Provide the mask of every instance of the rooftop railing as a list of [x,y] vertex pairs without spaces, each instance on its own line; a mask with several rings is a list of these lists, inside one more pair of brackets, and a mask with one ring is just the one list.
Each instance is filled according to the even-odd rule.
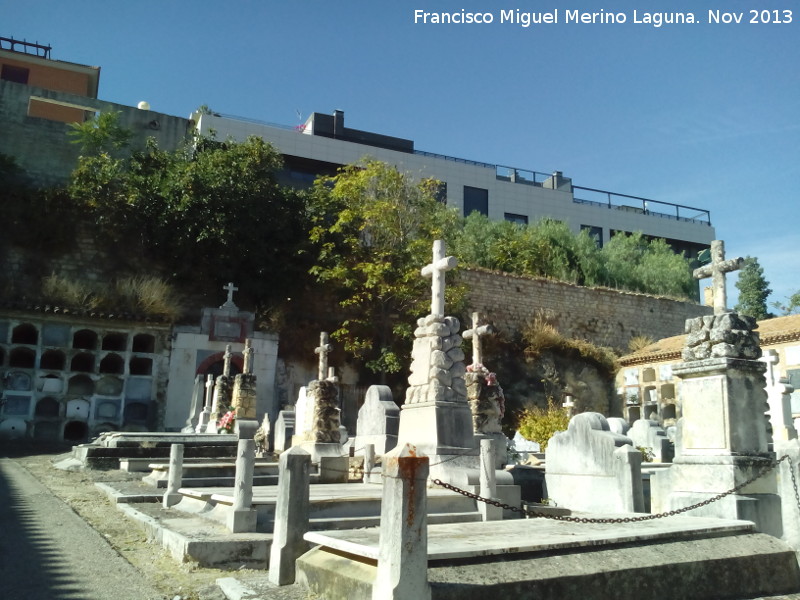
[[[17,40],[13,38],[0,37],[0,49],[9,50],[22,53],[35,55],[44,58],[50,58],[50,53],[52,49],[50,45],[45,46],[38,43],[28,42],[24,40]],[[18,50],[17,46],[21,47]]]
[[[703,224],[709,226],[711,225],[710,212],[704,209],[645,198],[579,186],[573,186],[574,202],[578,203],[598,206],[656,217]],[[579,198],[578,194],[592,198]]]

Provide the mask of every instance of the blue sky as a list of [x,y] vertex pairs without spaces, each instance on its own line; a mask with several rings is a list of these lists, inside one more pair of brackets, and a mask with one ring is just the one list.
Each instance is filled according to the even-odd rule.
[[[419,149],[544,172],[562,170],[575,184],[709,209],[718,237],[725,240],[729,255],[757,256],[774,291],[770,300],[781,300],[800,288],[800,193],[800,5],[794,0],[715,0],[634,1],[530,0],[526,2],[493,0],[297,1],[142,0],[135,2],[0,0],[4,20],[0,35],[51,44],[53,59],[101,66],[100,98],[132,106],[145,99],[155,111],[185,116],[203,103],[222,113],[293,125],[313,112],[345,111],[348,126],[413,139]],[[415,9],[432,12],[490,12],[493,24],[414,24]],[[538,13],[559,10],[560,23],[525,26],[499,22],[503,9]],[[633,22],[635,9],[641,21],[644,12],[693,13],[698,23],[655,26]],[[566,10],[624,14],[626,23],[564,23]],[[741,24],[707,23],[709,9],[742,14]],[[791,23],[749,24],[752,8],[785,21],[793,10]],[[737,295],[731,282],[728,296]]]

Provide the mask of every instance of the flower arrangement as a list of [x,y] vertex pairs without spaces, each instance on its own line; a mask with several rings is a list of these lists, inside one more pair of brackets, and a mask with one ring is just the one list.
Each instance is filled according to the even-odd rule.
[[218,433],[232,433],[234,427],[236,415],[235,411],[232,410],[225,413],[219,420],[217,425],[217,429]]

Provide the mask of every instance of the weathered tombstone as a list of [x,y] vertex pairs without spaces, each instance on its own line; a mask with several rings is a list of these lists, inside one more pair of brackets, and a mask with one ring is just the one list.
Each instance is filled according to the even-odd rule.
[[427,497],[426,484],[429,468],[428,459],[412,446],[402,445],[384,455],[383,464],[384,485],[382,501],[377,571],[372,593],[373,600],[425,600],[431,598],[431,590],[427,578],[428,561],[427,542]]
[[635,447],[644,449],[652,454],[652,462],[661,463],[671,463],[675,455],[674,445],[668,438],[666,431],[661,427],[657,421],[642,419],[635,421],[626,434],[632,440]]
[[209,427],[214,429],[210,433],[217,433],[217,424],[221,416],[228,411],[231,403],[232,389],[232,380],[230,376],[232,353],[230,344],[227,344],[223,359],[223,371],[222,375],[218,376],[215,381]]
[[400,410],[394,401],[389,387],[382,385],[372,385],[367,390],[364,403],[358,413],[356,435],[354,446],[357,454],[362,454],[365,446],[369,444],[373,445],[375,452],[382,455],[396,446],[399,427],[399,418]]
[[557,505],[580,511],[607,513],[632,512],[644,512],[644,502],[641,471],[642,454],[634,448],[630,438],[611,432],[604,416],[598,413],[579,413],[570,420],[567,432],[557,432],[549,441],[546,451],[546,476],[547,494]]
[[784,441],[797,438],[797,431],[794,426],[791,405],[791,395],[794,390],[787,378],[781,378],[778,373],[776,367],[779,362],[778,352],[774,350],[766,350],[760,360],[767,365],[766,375],[766,386],[769,408],[769,416],[772,432],[773,442]]
[[[496,470],[495,461],[495,457],[496,453],[494,447],[496,441],[490,438],[485,438],[480,440],[480,496],[487,499],[497,500]],[[501,520],[503,516],[503,508],[484,502],[478,502],[478,508],[484,521],[497,520]]]
[[281,410],[276,421],[274,443],[275,452],[283,452],[289,449],[292,444],[292,438],[294,434],[295,422],[295,412],[290,410]]
[[268,575],[270,581],[277,585],[287,585],[295,582],[295,561],[309,547],[303,537],[309,526],[309,517],[310,507],[309,496],[310,454],[296,446],[281,454],[279,461],[279,472],[278,489]]
[[628,431],[630,430],[631,426],[629,422],[623,418],[619,417],[607,417],[607,421],[611,432],[622,435],[627,435]]
[[188,433],[195,432],[199,421],[199,414],[202,410],[203,406],[204,393],[203,378],[199,373],[195,378],[195,383],[193,391],[189,413],[184,427],[181,431]]
[[243,353],[244,357],[243,372],[235,376],[231,396],[231,407],[236,416],[235,430],[240,439],[245,438],[253,438],[259,425],[256,419],[257,400],[256,393],[256,377],[253,372],[254,353],[251,340],[246,338]]
[[256,443],[256,451],[261,455],[269,451],[269,437],[271,426],[269,416],[265,414],[261,424],[256,431],[253,439]]

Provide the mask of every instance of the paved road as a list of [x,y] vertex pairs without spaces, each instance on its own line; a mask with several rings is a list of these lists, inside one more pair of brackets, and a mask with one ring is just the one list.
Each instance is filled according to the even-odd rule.
[[165,597],[154,589],[134,567],[113,550],[101,535],[87,524],[64,503],[53,495],[24,469],[10,459],[0,458],[0,597],[4,600],[161,600]]

